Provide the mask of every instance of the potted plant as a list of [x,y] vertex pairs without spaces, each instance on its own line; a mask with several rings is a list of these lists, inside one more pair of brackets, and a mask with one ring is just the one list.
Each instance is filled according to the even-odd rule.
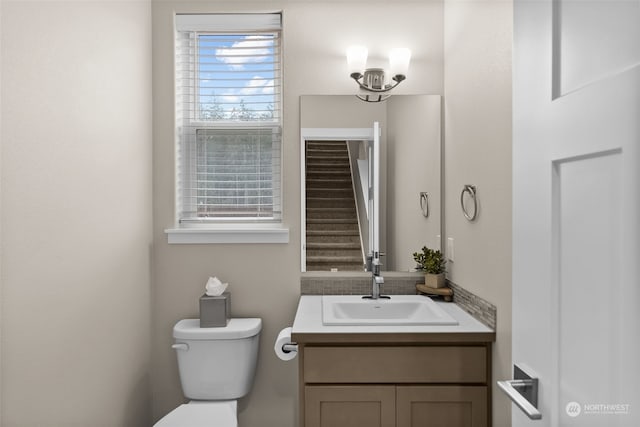
[[413,255],[414,260],[418,263],[418,267],[425,273],[425,285],[432,288],[441,288],[445,286],[445,272],[446,260],[440,250],[433,250],[424,246],[421,252],[415,252]]

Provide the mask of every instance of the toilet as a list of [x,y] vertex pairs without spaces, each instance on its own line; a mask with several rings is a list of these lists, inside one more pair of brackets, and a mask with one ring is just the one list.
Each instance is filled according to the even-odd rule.
[[249,392],[253,382],[258,357],[259,337],[262,325],[261,318],[234,318],[229,320],[227,327],[200,328],[198,319],[182,319],[174,326],[173,333],[175,343],[172,347],[176,350],[179,372],[183,393],[191,402],[179,406],[156,423],[153,427],[237,427],[237,400]]

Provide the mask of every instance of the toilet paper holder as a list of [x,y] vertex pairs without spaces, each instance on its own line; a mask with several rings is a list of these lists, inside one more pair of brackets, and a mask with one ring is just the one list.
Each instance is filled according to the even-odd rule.
[[292,336],[292,327],[286,327],[280,331],[275,341],[274,345],[274,349],[276,356],[280,359],[284,361],[289,361],[297,357],[298,349],[297,343],[293,341]]
[[298,350],[298,344],[296,343],[287,343],[282,345],[282,351],[285,353],[297,352]]

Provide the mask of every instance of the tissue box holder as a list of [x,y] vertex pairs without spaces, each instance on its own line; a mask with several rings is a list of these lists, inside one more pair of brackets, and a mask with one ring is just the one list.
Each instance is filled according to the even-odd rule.
[[206,294],[200,297],[199,303],[200,313],[200,328],[219,327],[226,327],[230,317],[230,302],[231,298],[229,292],[225,292],[219,296],[207,296]]

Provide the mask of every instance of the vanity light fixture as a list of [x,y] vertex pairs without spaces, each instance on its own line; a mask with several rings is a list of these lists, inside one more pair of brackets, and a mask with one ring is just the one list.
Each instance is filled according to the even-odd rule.
[[389,69],[392,79],[395,83],[385,83],[385,70],[381,68],[366,68],[366,64],[368,53],[367,48],[363,46],[351,46],[347,51],[347,61],[350,75],[363,90],[374,93],[376,95],[355,95],[360,99],[366,102],[380,102],[386,100],[390,95],[384,95],[407,78],[406,77],[411,55],[411,51],[406,48],[396,48],[391,50],[389,56]]

